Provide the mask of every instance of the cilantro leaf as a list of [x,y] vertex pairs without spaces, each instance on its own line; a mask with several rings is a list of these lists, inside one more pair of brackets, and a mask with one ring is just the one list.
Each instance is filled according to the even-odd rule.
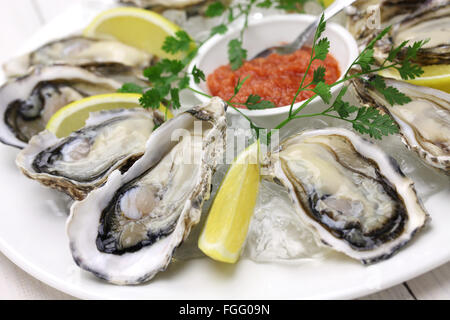
[[179,89],[177,88],[172,88],[170,91],[171,98],[172,102],[172,108],[175,109],[179,109],[181,107],[179,95]]
[[204,15],[209,18],[214,17],[220,16],[225,12],[226,8],[220,1],[216,1],[216,2],[211,3],[207,8]]
[[247,99],[246,103],[245,101],[245,106],[250,110],[267,109],[276,107],[274,103],[270,101],[266,100],[262,100],[262,99],[259,95],[251,94]]
[[276,0],[277,5],[276,8],[278,9],[282,9],[286,11],[295,11],[300,12],[302,9],[302,5],[308,0]]
[[325,83],[322,81],[320,82],[319,82],[313,90],[313,92],[314,92],[320,96],[324,102],[328,104],[330,101],[332,97],[330,86]]
[[181,90],[185,89],[189,87],[189,84],[190,80],[188,76],[187,75],[183,77],[182,77],[179,82],[178,85],[180,90]]
[[193,71],[192,69],[192,74],[194,78],[194,82],[198,84],[202,81],[205,81],[206,79],[205,75],[203,71],[197,68],[197,66],[194,66]]
[[162,47],[163,50],[168,53],[175,54],[179,52],[186,52],[190,50],[191,44],[192,41],[190,37],[185,31],[181,30],[175,33],[175,36],[172,36],[166,37]]
[[262,8],[270,8],[272,5],[272,1],[270,0],[263,0],[265,1],[256,4],[257,7]]
[[347,92],[348,88],[347,86],[344,86],[339,93],[334,102],[330,111],[334,111],[338,113],[341,118],[346,119],[353,113],[357,111],[358,107],[350,105],[351,104],[342,100],[342,99],[346,92]]
[[143,75],[151,82],[155,82],[159,80],[162,74],[163,70],[163,66],[159,63],[158,63],[155,65],[147,68],[143,71]]
[[374,49],[369,48],[369,49],[364,50],[360,55],[356,61],[355,64],[360,66],[363,72],[368,72],[370,71],[370,67],[374,62]]
[[398,46],[394,48],[390,51],[386,60],[389,61],[393,62],[397,57],[400,52],[406,45],[409,41],[407,40],[405,41],[404,41]]
[[369,49],[373,49],[376,42],[380,40],[390,31],[392,27],[390,26],[388,26],[379,33],[375,38],[371,40],[369,44],[367,45],[365,50]]
[[254,104],[248,105],[247,106],[248,109],[253,110],[257,110],[275,108],[276,106],[273,102],[266,100],[262,100],[259,102]]
[[314,48],[314,59],[325,60],[329,51],[330,43],[330,41],[326,38],[321,38]]
[[377,91],[381,93],[389,104],[393,106],[393,105],[397,104],[402,105],[411,101],[411,99],[394,87],[387,87],[385,82],[384,79],[379,76],[375,76],[370,82],[370,83]]
[[319,83],[320,82],[324,82],[325,80],[325,76],[326,70],[324,66],[319,66],[318,68],[314,70],[313,75],[313,80],[311,84],[313,84],[314,85]]
[[245,82],[249,79],[250,75],[246,76],[241,82],[240,78],[239,78],[237,83],[234,89],[234,96],[236,96],[238,94],[242,87]]
[[152,88],[144,93],[142,97],[139,100],[140,103],[144,108],[149,109],[147,108],[155,109],[159,108],[160,104],[160,98],[161,100],[160,94],[158,90],[154,88]]
[[424,71],[420,66],[416,64],[412,64],[408,61],[403,61],[403,62],[400,67],[396,67],[400,74],[402,79],[406,80],[411,79],[413,79],[420,76],[424,73]]
[[247,57],[247,50],[243,49],[242,46],[242,42],[238,39],[232,39],[228,44],[228,53],[230,64],[232,70],[236,70],[240,68],[243,64],[243,62]]
[[324,14],[322,14],[321,18],[317,27],[315,35],[315,40],[318,40],[321,36],[325,30],[326,28],[326,22],[324,20]]
[[212,36],[218,34],[224,34],[228,31],[228,27],[224,24],[221,24],[216,26],[211,29],[210,36]]
[[406,47],[406,53],[404,58],[403,59],[407,61],[408,60],[415,59],[417,55],[418,50],[424,46],[430,39],[425,39],[427,40],[423,40],[415,42],[414,42],[412,46],[410,46]]
[[355,130],[363,134],[369,134],[371,138],[379,139],[390,134],[398,133],[399,130],[398,127],[388,114],[381,114],[379,110],[373,107],[361,107],[358,111],[356,118],[352,121],[353,127]]
[[136,84],[132,83],[125,83],[121,88],[117,90],[117,92],[122,93],[135,93],[142,94],[144,89],[140,86]]

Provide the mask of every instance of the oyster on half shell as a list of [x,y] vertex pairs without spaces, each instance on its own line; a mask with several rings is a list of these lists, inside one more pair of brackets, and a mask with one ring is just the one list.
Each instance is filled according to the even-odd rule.
[[49,131],[44,131],[32,138],[27,147],[18,154],[16,164],[26,176],[39,182],[44,185],[63,191],[75,199],[81,200],[92,190],[105,182],[112,171],[131,165],[135,161],[144,153],[146,143],[155,126],[163,123],[164,115],[156,110],[148,111],[140,109],[119,109],[109,110],[92,113],[86,123],[85,127],[65,138],[58,138]]
[[[418,50],[415,62],[423,65],[446,64],[450,63],[450,37],[448,36],[450,32],[450,1],[446,0],[409,1],[395,0],[384,0],[382,1],[360,1],[356,3],[354,12],[350,13],[348,23],[348,28],[356,39],[360,48],[364,47],[385,27],[392,25],[392,28],[386,37],[376,43],[374,47],[374,57],[381,63],[388,55],[392,47],[400,46],[405,41],[409,41],[407,45],[412,45],[415,41],[430,40]],[[380,12],[380,26],[374,25],[375,21],[373,16],[376,11]],[[399,53],[400,58],[405,54],[406,48]]]
[[372,88],[369,81],[359,79],[353,81],[353,85],[358,97],[362,103],[378,108],[391,115],[399,126],[402,140],[407,147],[415,152],[429,165],[433,167],[438,168],[448,173],[450,172],[450,94],[439,90],[410,84],[403,81],[399,81],[391,79],[384,79],[387,86],[395,88],[409,97],[412,101],[403,105],[397,105],[393,106],[377,91]]
[[118,64],[99,64],[88,69],[65,65],[40,66],[33,68],[31,72],[25,76],[10,80],[0,88],[0,114],[1,118],[0,125],[0,141],[6,144],[20,148],[25,147],[31,137],[44,130],[48,121],[55,112],[70,103],[89,96],[115,92],[126,82],[145,84],[137,76],[134,68]]
[[389,258],[410,241],[413,236],[427,223],[428,216],[417,197],[412,181],[403,174],[395,161],[374,145],[346,129],[333,128],[329,129],[306,131],[285,140],[270,156],[271,161],[266,174],[276,182],[286,187],[296,210],[303,223],[324,244],[364,263],[372,263]]
[[174,251],[188,236],[193,226],[199,222],[203,203],[209,198],[212,175],[224,149],[226,129],[225,104],[218,98],[213,98],[209,103],[189,110],[166,122],[152,133],[148,141],[145,153],[126,173],[122,174],[118,171],[113,172],[104,186],[91,192],[83,201],[74,203],[67,225],[67,230],[73,257],[77,265],[103,279],[116,284],[137,284],[150,280],[159,272],[165,270],[172,258]]
[[67,38],[50,42],[32,52],[12,60],[3,65],[3,69],[8,77],[20,76],[26,74],[32,66],[43,65],[65,64],[75,66],[91,66],[97,64],[111,64],[113,63],[142,69],[149,66],[152,60],[152,56],[145,52],[117,41],[111,40],[102,40],[94,39],[78,36],[72,36]]

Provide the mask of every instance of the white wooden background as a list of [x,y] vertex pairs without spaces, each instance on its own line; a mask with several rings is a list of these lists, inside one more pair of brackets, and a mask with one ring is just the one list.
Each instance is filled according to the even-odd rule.
[[[89,0],[16,0],[12,1],[0,0],[0,61],[10,58],[22,43],[37,29],[76,1],[80,2]],[[73,298],[51,288],[30,276],[10,262],[4,255],[0,253],[0,299],[71,299]],[[366,299],[450,299],[450,263],[435,270],[408,282],[364,298]]]

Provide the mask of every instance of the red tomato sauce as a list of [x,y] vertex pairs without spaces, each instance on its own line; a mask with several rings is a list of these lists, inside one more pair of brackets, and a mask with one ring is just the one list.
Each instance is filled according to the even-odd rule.
[[[244,103],[250,94],[257,94],[264,100],[268,100],[273,102],[278,107],[290,105],[300,85],[308,65],[311,53],[311,48],[302,48],[291,54],[287,55],[272,54],[267,57],[244,62],[243,66],[237,70],[233,71],[229,65],[221,66],[208,76],[207,81],[208,86],[212,95],[220,97],[225,100],[229,100],[233,96],[235,87],[239,79],[242,81],[245,77],[250,76],[242,87],[238,95],[231,101],[237,103]],[[337,60],[329,53],[324,61],[316,60],[313,63],[305,79],[304,86],[312,82],[314,70],[321,66],[326,67],[325,81],[328,85],[334,83],[340,76],[340,71]],[[302,91],[296,99],[297,102],[307,99],[315,94],[311,91]],[[307,88],[314,88],[314,86],[310,86]]]

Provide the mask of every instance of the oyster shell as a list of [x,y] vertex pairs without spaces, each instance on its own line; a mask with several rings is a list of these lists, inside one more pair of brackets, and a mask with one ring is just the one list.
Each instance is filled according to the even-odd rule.
[[416,13],[406,18],[394,26],[391,35],[392,42],[394,46],[399,46],[403,41],[407,41],[411,44],[416,41],[429,40],[417,53],[416,61],[423,65],[442,64],[446,64],[450,63],[450,1],[446,1],[443,5],[430,7],[425,10],[420,10]]
[[387,86],[394,87],[412,99],[412,101],[403,105],[397,105],[393,106],[388,103],[383,96],[371,87],[368,81],[360,80],[353,81],[353,86],[360,100],[365,104],[380,108],[392,116],[399,126],[402,140],[407,147],[415,152],[430,166],[441,169],[449,173],[450,169],[450,94],[434,89],[421,86],[417,86],[401,81],[390,79],[384,79]]
[[366,264],[387,259],[408,243],[415,234],[427,224],[428,216],[416,195],[413,182],[402,173],[394,159],[389,157],[374,145],[346,129],[335,128],[329,129],[306,131],[285,140],[276,151],[271,154],[271,163],[266,174],[275,181],[285,186],[303,223],[326,245]]
[[[399,46],[403,41],[407,41],[411,44],[416,41],[431,39],[418,51],[416,62],[423,65],[440,64],[446,64],[450,62],[450,41],[448,35],[450,31],[450,1],[446,0],[411,1],[395,0],[386,0],[382,1],[358,1],[350,11],[347,26],[356,39],[361,49],[365,47],[381,30],[392,24],[391,30],[386,37],[376,43],[374,57],[381,62],[386,58],[392,46]],[[380,12],[380,26],[374,25],[374,10]],[[401,51],[399,56],[400,58],[405,51]]]
[[103,279],[116,284],[137,284],[150,280],[159,272],[165,270],[171,260],[174,251],[188,236],[193,226],[199,222],[203,203],[209,198],[212,174],[224,148],[226,130],[225,105],[221,99],[213,98],[210,102],[200,107],[196,107],[170,120],[154,131],[147,143],[145,154],[124,174],[117,171],[113,172],[104,186],[91,192],[86,199],[73,205],[67,227],[68,234],[73,257],[77,265]]
[[115,92],[126,82],[135,82],[143,84],[141,80],[136,78],[134,70],[126,66],[114,64],[98,65],[89,70],[72,66],[60,65],[36,67],[26,76],[14,79],[0,87],[0,114],[2,118],[0,125],[0,141],[6,144],[20,148],[25,147],[30,138],[43,130],[51,116],[62,107],[77,100],[93,95]]
[[[366,43],[368,37],[370,38],[377,30],[398,22],[421,7],[425,6],[429,6],[431,2],[435,2],[437,0],[368,0],[358,0],[347,9],[347,28],[354,36],[357,41]],[[374,26],[375,20],[374,19],[379,18],[380,26]],[[377,14],[380,16],[373,16]]]
[[110,110],[92,113],[86,123],[85,127],[67,137],[58,139],[54,134],[46,130],[33,137],[26,148],[19,153],[16,160],[16,164],[26,176],[37,181],[46,186],[65,192],[74,199],[81,200],[92,190],[105,182],[112,171],[131,165],[135,161],[144,153],[146,143],[155,126],[163,122],[164,116],[158,111],[148,111],[140,109],[124,109]]
[[39,65],[67,64],[74,66],[82,66],[98,64],[109,64],[114,63],[142,69],[150,65],[152,59],[151,55],[145,52],[117,41],[92,39],[79,36],[72,36],[70,37],[54,41],[47,44],[30,53],[14,59],[3,65],[6,76],[13,77],[26,74],[32,66]]

